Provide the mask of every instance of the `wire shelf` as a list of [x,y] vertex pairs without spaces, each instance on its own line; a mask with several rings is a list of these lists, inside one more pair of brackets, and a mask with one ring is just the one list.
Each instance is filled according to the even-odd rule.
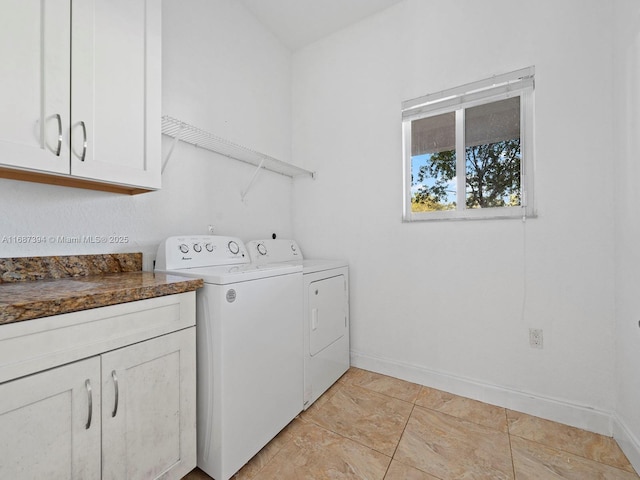
[[267,155],[231,142],[199,128],[165,114],[162,118],[162,133],[175,139],[163,166],[168,162],[176,142],[181,141],[255,166],[261,168],[290,177],[309,176],[314,177],[315,173]]

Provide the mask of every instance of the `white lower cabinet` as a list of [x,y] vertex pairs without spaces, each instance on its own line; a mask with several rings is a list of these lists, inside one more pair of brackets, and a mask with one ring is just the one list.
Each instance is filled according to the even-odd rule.
[[0,413],[0,479],[99,479],[101,475],[100,375],[100,358],[94,357],[6,383],[0,385],[1,408]]
[[195,334],[194,328],[154,339],[102,355],[102,441],[103,479],[133,479],[180,478],[194,468],[196,447],[194,434],[195,403],[196,393],[195,389],[193,361],[195,357]]
[[[110,350],[82,359],[0,383],[0,479],[75,479],[79,480],[104,479],[180,479],[196,466],[196,406],[195,325],[190,327]],[[145,312],[153,312],[165,322],[185,323],[184,317],[194,317],[189,323],[195,323],[193,293],[171,296],[181,298],[173,309],[168,297],[154,304],[153,299],[94,310],[90,315],[94,324],[135,316],[136,308],[129,305],[141,304],[140,318],[145,318]],[[0,348],[31,335],[36,343],[55,338],[33,321],[23,322],[26,332],[21,333],[18,325],[0,326]],[[78,317],[83,311],[61,316],[61,329],[79,327]],[[123,338],[140,338],[146,322],[134,326]],[[99,338],[86,339],[86,344],[100,344]],[[66,347],[70,352],[78,352],[73,344]],[[53,344],[58,360],[63,357]],[[34,357],[34,352],[28,352],[25,356]],[[110,337],[105,343],[117,341]],[[158,315],[166,311],[174,314]]]

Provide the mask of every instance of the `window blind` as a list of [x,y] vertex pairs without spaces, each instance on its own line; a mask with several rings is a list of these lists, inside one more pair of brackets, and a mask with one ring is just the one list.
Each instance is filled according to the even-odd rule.
[[480,99],[521,91],[529,88],[533,89],[535,68],[532,66],[512,72],[494,76],[490,78],[434,93],[402,102],[402,120],[409,120],[424,117],[441,110],[450,110],[470,104]]

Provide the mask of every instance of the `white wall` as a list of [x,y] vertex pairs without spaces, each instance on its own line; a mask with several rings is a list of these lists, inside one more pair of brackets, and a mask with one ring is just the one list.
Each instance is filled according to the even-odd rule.
[[[612,5],[602,1],[409,0],[304,49],[292,56],[234,0],[163,0],[163,112],[260,151],[318,172],[317,180],[288,178],[264,172],[243,204],[239,197],[253,172],[251,167],[180,143],[163,176],[163,190],[133,197],[0,179],[0,235],[128,235],[131,241],[126,245],[0,244],[0,256],[15,256],[127,251],[153,252],[161,238],[175,233],[206,233],[209,223],[220,233],[249,238],[266,236],[273,232],[298,238],[307,256],[347,257],[351,266],[352,349],[355,364],[605,433],[612,429],[608,419],[615,409],[617,431],[627,447],[640,452],[639,375],[637,296],[640,279],[634,268],[638,261],[636,207],[640,199],[635,185],[640,115],[640,14],[635,0],[618,0],[615,19]],[[526,221],[435,222],[407,224],[401,223],[400,101],[530,65],[536,65],[536,189],[539,217]],[[529,327],[544,329],[545,349],[530,349],[527,336]],[[614,46],[619,55],[613,79],[611,54]],[[612,91],[619,92],[615,110],[611,107]],[[163,138],[164,155],[171,141]]]
[[[307,256],[347,256],[351,267],[352,356],[354,364],[604,433],[611,433],[610,417],[614,407],[614,262],[612,142],[612,79],[613,8],[608,2],[575,0],[530,2],[522,0],[408,0],[293,54],[293,160],[302,166],[318,172],[317,180],[294,183],[294,232]],[[402,223],[401,101],[531,65],[536,66],[536,187],[538,219],[514,220]],[[544,329],[544,350],[528,347],[528,328]]]
[[[285,236],[291,235],[291,181],[285,176],[262,172],[243,203],[239,199],[254,171],[252,167],[181,143],[176,148],[163,176],[163,190],[132,197],[70,188],[0,180],[0,237],[15,235],[124,235],[130,238],[129,243],[103,245],[54,243],[35,245],[0,243],[0,256],[17,256],[134,251],[155,252],[158,243],[166,236],[189,233],[208,233],[207,226],[212,223],[217,234],[235,235],[245,239],[265,236],[275,231]],[[235,142],[288,161],[291,154],[291,54],[248,12],[234,0],[164,0],[163,8],[163,112]],[[171,142],[167,137],[163,137],[163,159]]]
[[618,0],[616,4],[615,84],[616,100],[615,135],[616,155],[616,226],[616,302],[617,378],[616,385],[618,428],[616,437],[629,457],[633,459],[635,465],[640,465],[640,412],[638,408],[640,401],[640,329],[637,324],[640,319],[640,276],[638,269],[640,254],[638,243],[640,236],[640,223],[639,219],[640,193],[638,186],[640,167],[638,156],[640,149],[640,40],[640,4],[635,0]]

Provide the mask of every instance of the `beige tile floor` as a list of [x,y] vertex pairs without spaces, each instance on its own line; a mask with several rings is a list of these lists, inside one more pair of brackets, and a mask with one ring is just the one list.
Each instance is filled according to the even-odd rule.
[[[302,413],[234,476],[235,480],[295,480],[310,479],[427,480],[471,479],[552,480],[640,480],[625,456],[613,439],[531,416],[352,367],[339,381],[306,411]],[[182,480],[205,480],[211,478],[197,468]]]

